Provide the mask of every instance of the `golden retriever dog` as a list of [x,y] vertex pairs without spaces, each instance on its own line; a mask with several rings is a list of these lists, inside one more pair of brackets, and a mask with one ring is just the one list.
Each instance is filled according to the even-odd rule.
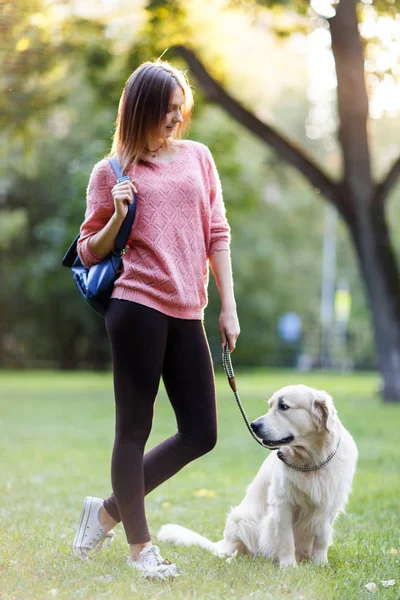
[[181,545],[198,545],[219,556],[230,556],[237,552],[263,556],[278,561],[281,567],[297,566],[297,561],[310,559],[317,564],[326,564],[328,548],[332,541],[332,526],[338,514],[344,510],[350,493],[358,455],[357,447],[352,437],[339,420],[331,397],[327,392],[302,385],[290,385],[279,390],[269,399],[269,412],[250,423],[254,433],[273,451],[265,460],[255,478],[249,486],[242,502],[228,512],[223,539],[216,543],[180,525],[170,524],[162,526],[158,533],[158,539]]

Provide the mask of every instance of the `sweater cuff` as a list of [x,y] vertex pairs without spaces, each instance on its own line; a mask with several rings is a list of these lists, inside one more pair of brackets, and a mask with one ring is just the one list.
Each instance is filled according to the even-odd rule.
[[92,251],[89,245],[89,240],[90,242],[91,236],[79,243],[77,249],[78,255],[83,265],[87,268],[89,268],[98,263],[102,260],[96,253]]
[[230,251],[230,247],[229,240],[219,239],[221,240],[217,240],[210,244],[209,253],[209,258],[215,251],[220,250],[225,250],[229,252]]

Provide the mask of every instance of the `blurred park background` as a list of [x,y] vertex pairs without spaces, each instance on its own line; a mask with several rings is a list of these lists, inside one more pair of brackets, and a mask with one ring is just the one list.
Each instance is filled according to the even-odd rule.
[[[0,597],[15,599],[42,598],[165,598],[339,600],[365,597],[367,584],[377,582],[377,599],[400,594],[398,515],[399,484],[398,405],[384,405],[376,392],[382,389],[384,399],[400,401],[400,188],[397,184],[400,171],[400,0],[135,0],[6,0],[0,3],[0,120],[0,415],[2,470],[0,485],[0,519],[6,526],[0,541]],[[250,418],[266,412],[265,400],[281,386],[300,381],[328,391],[359,448],[358,470],[347,511],[339,520],[327,568],[304,565],[294,573],[284,572],[260,557],[243,557],[230,564],[194,549],[165,548],[167,556],[181,566],[184,574],[177,585],[139,582],[125,565],[126,545],[121,527],[113,548],[82,566],[69,555],[83,496],[110,493],[109,466],[113,432],[111,357],[103,320],[87,307],[60,261],[84,219],[87,183],[93,166],[110,151],[120,95],[129,75],[144,61],[161,57],[187,72],[196,99],[191,137],[209,146],[219,169],[232,236],[232,262],[241,333],[233,358],[240,392]],[[220,438],[213,452],[192,463],[145,500],[153,534],[167,521],[180,522],[216,539],[221,534],[228,506],[239,503],[266,454],[247,434],[220,365],[219,296],[211,273],[205,324],[216,366]],[[172,434],[177,424],[162,385],[149,448]]]
[[[237,305],[242,332],[234,356],[235,366],[281,366],[302,369],[379,370],[388,390],[387,399],[400,400],[400,285],[397,263],[400,252],[400,188],[396,186],[400,151],[400,21],[395,0],[331,1],[219,0],[8,0],[2,3],[1,81],[0,266],[0,367],[4,369],[110,369],[110,352],[103,321],[84,304],[61,260],[84,218],[87,185],[92,166],[110,150],[120,94],[130,73],[144,61],[161,56],[186,71],[196,98],[191,138],[210,146],[221,176],[228,218],[232,229],[232,257]],[[220,361],[219,298],[212,276],[205,323],[214,359]]]

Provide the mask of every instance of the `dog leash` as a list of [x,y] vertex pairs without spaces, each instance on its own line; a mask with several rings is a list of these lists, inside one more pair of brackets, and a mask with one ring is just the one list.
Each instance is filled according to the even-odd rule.
[[282,453],[278,448],[273,448],[264,444],[264,443],[261,439],[257,437],[252,429],[239,397],[236,384],[230,354],[228,341],[223,348],[222,357],[223,366],[227,376],[230,385],[241,413],[248,429],[252,436],[260,445],[269,450],[278,449],[277,456],[287,466],[298,471],[307,472],[317,470],[327,464],[335,456],[340,445],[341,437],[339,436],[336,447],[332,453],[320,464],[302,467],[297,466],[287,462]]
[[244,420],[249,431],[252,436],[260,445],[269,450],[273,449],[265,444],[262,440],[256,436],[252,429],[242,404],[238,393],[233,369],[230,355],[230,351],[228,341],[223,348],[222,356],[222,360],[223,366],[227,376],[229,384],[234,394],[237,403]]

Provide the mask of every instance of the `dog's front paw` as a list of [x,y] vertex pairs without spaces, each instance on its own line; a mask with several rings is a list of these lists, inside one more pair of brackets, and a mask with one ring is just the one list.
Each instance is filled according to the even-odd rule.
[[312,562],[313,562],[318,565],[327,565],[328,563],[327,552],[325,551],[317,551],[319,552],[314,552],[311,557]]
[[280,558],[279,563],[280,568],[287,568],[289,567],[298,568],[298,566],[295,558],[293,557],[283,557],[285,558]]

